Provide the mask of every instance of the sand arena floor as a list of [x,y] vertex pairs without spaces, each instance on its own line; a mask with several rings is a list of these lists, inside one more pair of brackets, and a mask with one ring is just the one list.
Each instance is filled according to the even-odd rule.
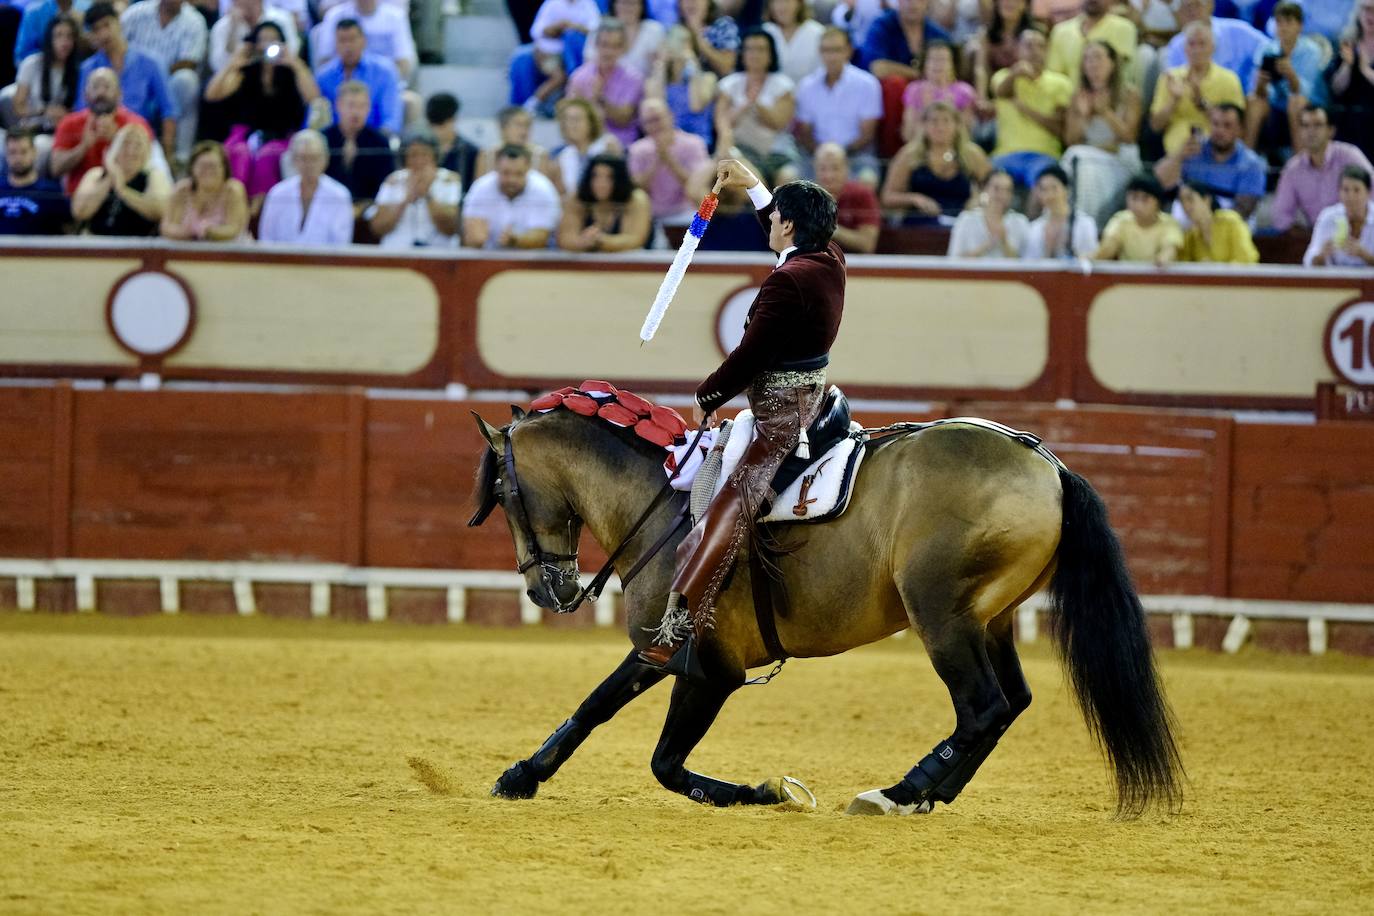
[[841,812],[855,792],[892,782],[953,725],[947,696],[915,642],[897,639],[831,660],[794,661],[772,686],[738,693],[692,761],[701,772],[754,782],[783,772],[804,778],[821,799],[817,812],[701,808],[658,788],[647,767],[669,695],[662,684],[598,733],[533,802],[497,802],[486,793],[505,765],[530,753],[627,649],[618,633],[524,632],[220,618],[121,619],[2,614],[0,637],[0,912],[666,912],[772,913],[1129,912],[1370,912],[1374,895],[1374,665],[1370,660],[1165,652],[1161,661],[1179,718],[1192,787],[1182,816],[1114,824],[1106,775],[1043,643],[1024,652],[1036,700],[956,805],[925,818],[847,819]]

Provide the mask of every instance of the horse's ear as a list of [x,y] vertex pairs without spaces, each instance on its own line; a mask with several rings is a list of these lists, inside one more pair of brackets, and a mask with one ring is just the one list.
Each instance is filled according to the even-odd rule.
[[476,411],[471,411],[481,434],[493,452],[501,455],[504,448],[505,434],[485,421]]
[[512,417],[512,422],[516,422],[523,419],[526,415],[526,411],[518,405],[514,405],[510,405]]

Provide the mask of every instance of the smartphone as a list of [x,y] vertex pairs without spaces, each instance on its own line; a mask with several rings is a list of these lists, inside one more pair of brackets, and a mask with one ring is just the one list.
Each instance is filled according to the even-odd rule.
[[1260,67],[1261,71],[1273,76],[1277,76],[1277,62],[1281,59],[1283,55],[1267,54],[1263,56]]
[[281,52],[281,45],[274,43],[267,47],[264,52],[264,57],[269,60],[277,58]]

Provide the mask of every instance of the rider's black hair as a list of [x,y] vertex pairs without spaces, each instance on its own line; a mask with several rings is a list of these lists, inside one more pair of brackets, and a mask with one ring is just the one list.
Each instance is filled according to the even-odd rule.
[[796,180],[779,187],[774,196],[777,211],[780,219],[792,221],[794,228],[794,243],[800,252],[819,251],[827,246],[836,228],[837,203],[832,195],[816,183],[805,180]]

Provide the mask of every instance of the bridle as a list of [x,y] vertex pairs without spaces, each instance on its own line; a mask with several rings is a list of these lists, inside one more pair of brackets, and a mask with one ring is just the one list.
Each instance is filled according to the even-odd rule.
[[[556,589],[570,579],[577,579],[577,542],[574,536],[580,521],[574,512],[569,521],[569,541],[573,548],[573,553],[559,553],[543,550],[529,517],[517,475],[511,435],[507,435],[504,442],[503,467],[508,489],[507,494],[511,502],[506,508],[516,528],[526,545],[527,559],[517,565],[517,573],[522,574],[534,566],[538,566],[541,581],[550,595],[556,596]],[[573,563],[573,571],[569,577],[559,563]],[[575,605],[565,611],[560,602],[559,613],[565,613],[575,609]],[[496,484],[499,489],[502,481],[498,478]]]
[[[709,420],[703,419],[682,460],[588,585],[569,603],[563,604],[557,596],[556,588],[577,577],[577,541],[572,537],[581,520],[574,512],[569,521],[569,538],[574,550],[569,554],[543,551],[530,521],[517,475],[512,436],[508,430],[504,438],[502,465],[506,488],[506,499],[500,496],[477,511],[468,523],[469,527],[481,526],[498,501],[503,505],[520,538],[525,542],[528,558],[517,566],[517,572],[522,575],[534,566],[539,566],[541,583],[557,602],[556,613],[572,613],[585,601],[596,602],[614,570],[614,564],[666,498],[673,492],[671,485],[689,461],[707,428]],[[622,587],[628,584],[668,542],[690,517],[690,501],[685,501],[667,529],[621,578]],[[558,563],[574,563],[571,577]],[[497,493],[501,492],[502,478],[498,477],[495,482]]]

